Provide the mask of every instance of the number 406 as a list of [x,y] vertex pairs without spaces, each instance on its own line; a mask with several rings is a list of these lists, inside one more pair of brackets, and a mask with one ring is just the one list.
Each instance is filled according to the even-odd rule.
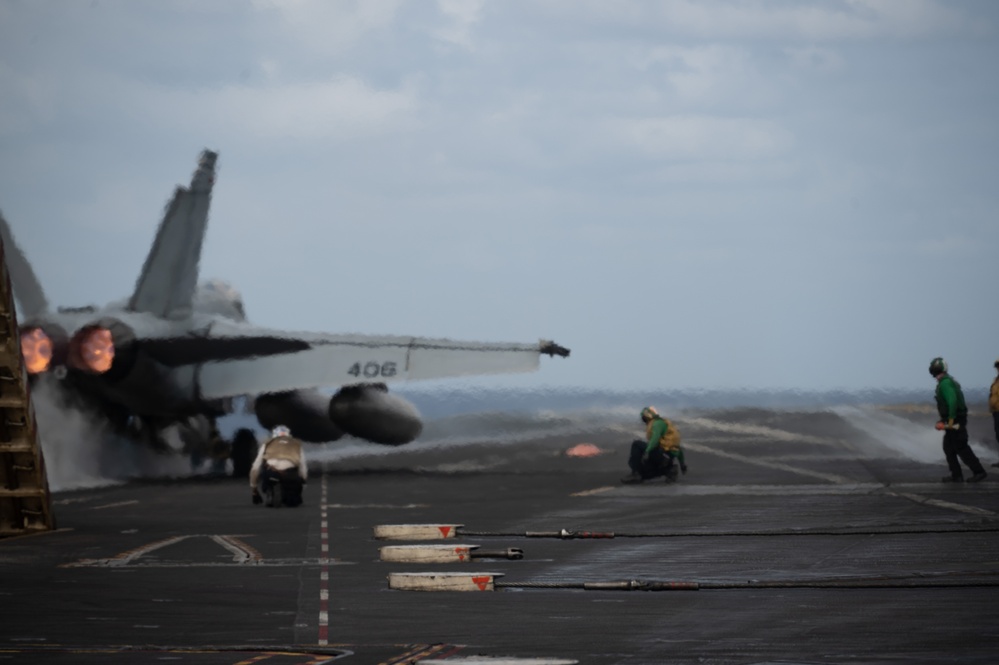
[[394,377],[397,373],[396,361],[389,361],[381,363],[374,361],[370,361],[363,363],[357,362],[350,367],[348,374],[357,377],[362,376],[366,378],[389,377]]

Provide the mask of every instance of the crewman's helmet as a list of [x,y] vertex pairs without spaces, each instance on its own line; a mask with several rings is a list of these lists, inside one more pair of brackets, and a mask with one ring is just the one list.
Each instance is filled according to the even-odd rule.
[[276,425],[272,430],[271,434],[273,438],[280,437],[286,437],[290,436],[290,429],[283,425]]
[[656,409],[652,406],[648,406],[643,408],[641,412],[641,418],[643,422],[647,423],[659,415]]
[[929,373],[935,377],[947,372],[947,364],[942,357],[936,357],[931,362],[929,366]]

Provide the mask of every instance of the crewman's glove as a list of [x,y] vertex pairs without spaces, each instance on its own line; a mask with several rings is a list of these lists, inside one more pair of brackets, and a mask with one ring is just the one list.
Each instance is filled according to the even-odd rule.
[[252,503],[255,505],[261,504],[264,501],[258,490],[255,487],[252,491]]

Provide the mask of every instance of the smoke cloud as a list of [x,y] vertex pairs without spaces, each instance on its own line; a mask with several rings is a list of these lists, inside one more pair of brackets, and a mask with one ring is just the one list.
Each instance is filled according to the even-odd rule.
[[181,456],[159,454],[149,448],[114,434],[108,425],[97,415],[83,411],[70,403],[56,379],[41,376],[32,389],[32,398],[51,491],[59,491],[98,487],[121,483],[133,478],[150,477],[177,477],[190,475],[189,463]]

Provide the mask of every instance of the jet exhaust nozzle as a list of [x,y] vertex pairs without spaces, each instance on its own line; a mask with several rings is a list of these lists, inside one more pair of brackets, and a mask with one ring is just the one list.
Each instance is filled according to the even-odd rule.
[[65,363],[69,336],[64,329],[53,324],[35,325],[29,324],[21,329],[20,336],[20,348],[28,375],[41,374]]
[[134,360],[135,334],[127,325],[115,319],[104,319],[84,326],[75,332],[68,345],[67,364],[72,368],[93,375],[102,375],[111,378],[117,378],[125,374]]

